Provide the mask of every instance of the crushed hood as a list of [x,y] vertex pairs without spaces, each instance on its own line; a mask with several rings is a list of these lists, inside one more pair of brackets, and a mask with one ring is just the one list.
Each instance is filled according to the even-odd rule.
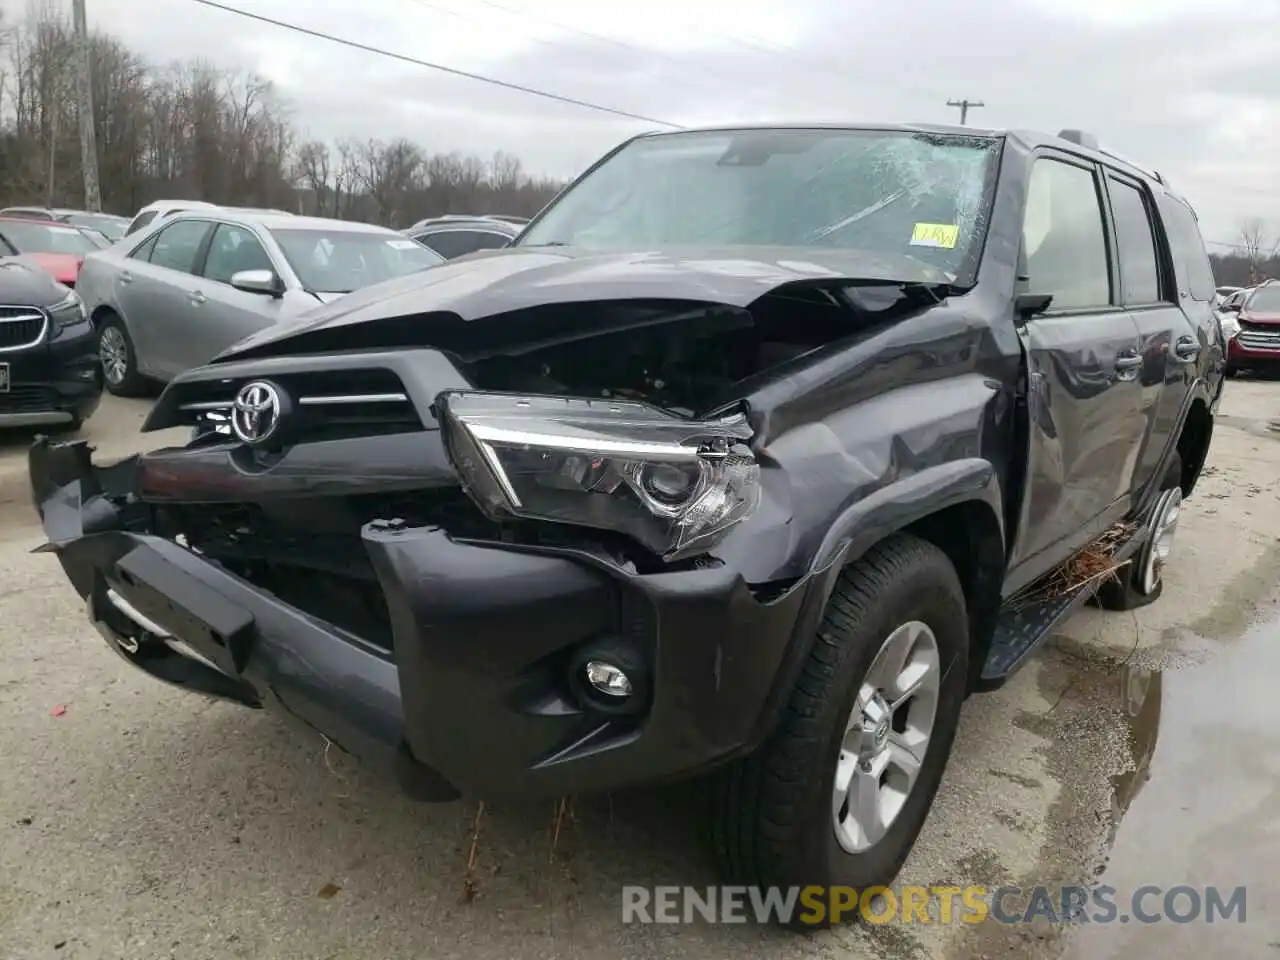
[[565,247],[517,247],[480,253],[355,291],[307,313],[290,324],[272,326],[235,344],[215,359],[232,360],[303,334],[379,320],[422,315],[424,324],[431,324],[431,314],[447,314],[467,322],[543,305],[614,300],[682,301],[745,307],[776,288],[795,283],[886,282],[949,284],[953,277],[915,258],[885,256],[854,250],[830,250],[807,247],[706,248],[622,253],[601,253]]
[[1270,326],[1280,325],[1280,311],[1270,310],[1263,310],[1254,312],[1247,310],[1240,314],[1239,319],[1246,323]]

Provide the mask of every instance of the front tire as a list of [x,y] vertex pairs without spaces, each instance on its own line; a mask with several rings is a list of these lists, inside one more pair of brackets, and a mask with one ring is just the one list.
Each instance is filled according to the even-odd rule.
[[[776,730],[753,755],[727,769],[713,786],[712,836],[720,868],[728,881],[758,887],[850,886],[859,891],[893,882],[927,818],[952,746],[966,690],[969,643],[965,597],[952,563],[934,544],[902,533],[881,543],[841,572],[809,655]],[[812,929],[831,925],[831,915],[799,917],[800,907],[791,924]]]
[[146,381],[138,371],[136,353],[131,339],[120,317],[109,313],[98,326],[98,346],[105,388],[115,396],[134,397],[142,395],[146,388]]

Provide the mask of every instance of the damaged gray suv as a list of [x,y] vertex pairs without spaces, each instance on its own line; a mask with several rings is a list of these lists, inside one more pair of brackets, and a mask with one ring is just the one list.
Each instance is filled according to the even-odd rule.
[[1158,598],[1181,507],[1204,465],[1223,382],[1223,342],[1213,315],[1214,283],[1193,211],[1159,176],[1103,151],[1088,136],[900,126],[718,129],[638,136],[603,157],[532,221],[514,244],[355,292],[299,322],[254,336],[167,386],[143,428],[197,427],[191,443],[97,466],[84,443],[38,440],[30,454],[31,485],[50,545],[110,647],[140,670],[190,690],[291,715],[368,761],[392,764],[412,795],[431,800],[563,795],[706,774],[715,851],[728,878],[747,885],[870,885],[890,882],[908,854],[932,804],[968,694],[1000,685],[1080,603],[1127,610]]

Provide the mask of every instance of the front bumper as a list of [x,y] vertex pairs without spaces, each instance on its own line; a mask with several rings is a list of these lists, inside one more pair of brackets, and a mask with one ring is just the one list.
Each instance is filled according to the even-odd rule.
[[[728,566],[640,576],[575,556],[456,541],[441,529],[378,521],[366,524],[360,534],[386,600],[392,626],[393,650],[381,650],[287,603],[186,547],[149,532],[149,507],[135,498],[136,460],[95,468],[83,443],[53,444],[41,438],[29,457],[32,490],[49,541],[98,628],[120,655],[160,679],[224,699],[282,709],[359,756],[397,761],[462,793],[493,798],[590,792],[691,775],[752,748],[770,729],[806,651],[833,574],[812,576],[762,599]],[[648,666],[647,704],[631,717],[597,712],[574,696],[565,681],[566,666],[583,645],[603,640],[628,645]],[[159,628],[169,637],[142,634],[139,623]],[[204,662],[175,649],[180,640]]]
[[16,428],[63,425],[86,419],[95,411],[101,399],[103,384],[95,337],[91,324],[86,321],[57,331],[39,343],[25,348],[0,352],[0,363],[8,366],[8,390],[0,390],[0,428]]
[[1250,328],[1243,330],[1228,341],[1227,363],[1233,368],[1257,366],[1266,367],[1280,365],[1280,336],[1275,336],[1269,331]]

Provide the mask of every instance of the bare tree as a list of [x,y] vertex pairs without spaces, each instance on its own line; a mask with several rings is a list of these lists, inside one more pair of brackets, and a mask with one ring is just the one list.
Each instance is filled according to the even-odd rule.
[[[98,32],[91,35],[89,57],[103,210],[126,214],[159,197],[192,197],[224,203],[279,207],[330,216],[400,224],[445,213],[504,212],[527,215],[537,211],[559,187],[557,182],[529,177],[517,156],[500,151],[489,160],[452,151],[434,155],[408,140],[356,142],[347,138],[332,144],[298,138],[287,108],[266,80],[197,61],[152,65],[108,35]],[[81,157],[76,138],[76,103],[68,94],[74,83],[74,37],[69,19],[55,0],[33,0],[25,15],[0,20],[0,204],[43,202],[65,207],[83,202]]]
[[1250,282],[1255,285],[1258,281],[1258,269],[1263,260],[1272,259],[1280,248],[1280,239],[1273,240],[1269,236],[1264,222],[1261,218],[1253,217],[1242,221],[1240,228],[1241,245],[1250,267]]

